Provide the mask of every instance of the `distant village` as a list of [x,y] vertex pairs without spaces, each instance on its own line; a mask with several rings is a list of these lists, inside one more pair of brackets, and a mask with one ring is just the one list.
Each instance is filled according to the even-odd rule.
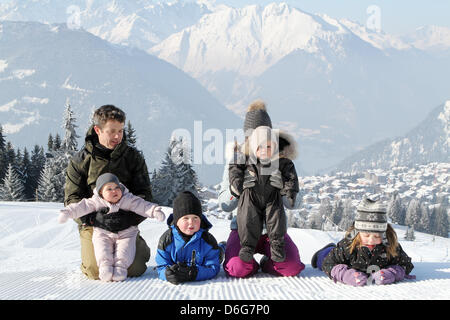
[[[436,215],[436,207],[442,207],[447,217],[447,223],[440,235],[448,237],[448,224],[450,185],[450,163],[434,163],[419,165],[413,168],[405,167],[394,167],[389,170],[376,169],[353,173],[345,172],[337,172],[332,175],[305,176],[299,177],[299,183],[300,191],[297,198],[297,210],[287,210],[289,227],[344,231],[352,224],[357,204],[366,196],[380,200],[387,205],[389,221],[394,223],[410,226],[417,230],[434,234]],[[224,218],[229,217],[229,213],[222,212],[217,203],[217,196],[220,184],[211,189],[203,188],[204,198],[210,198],[207,205],[209,213]],[[393,208],[394,198],[399,204],[399,211],[404,212],[402,218],[396,218],[395,208]],[[411,207],[417,207],[417,217],[412,217],[416,214]],[[420,220],[423,225],[418,225]]]
[[353,173],[339,172],[334,175],[314,176],[299,177],[300,191],[303,195],[303,203],[306,208],[310,208],[317,204],[320,204],[322,199],[327,198],[331,200],[342,200],[347,199],[360,200],[366,195],[379,195],[379,200],[387,202],[396,192],[402,200],[408,201],[414,198],[431,205],[436,203],[443,197],[449,198],[450,188],[450,163],[430,163],[425,165],[420,165],[414,168],[402,167],[394,167],[388,171],[377,169],[370,170],[360,173]]

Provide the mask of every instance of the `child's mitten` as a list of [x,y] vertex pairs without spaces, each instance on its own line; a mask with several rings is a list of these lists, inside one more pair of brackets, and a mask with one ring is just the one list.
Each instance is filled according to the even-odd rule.
[[364,286],[367,282],[368,276],[364,273],[351,268],[344,264],[335,265],[331,271],[331,275],[334,281],[338,281],[349,285],[356,286]]
[[255,174],[247,169],[245,171],[243,185],[243,189],[251,188],[255,186],[256,185],[257,177],[254,175]]
[[160,206],[153,206],[151,210],[150,217],[152,217],[156,219],[161,222],[165,220],[165,215]]
[[175,264],[174,265],[166,267],[165,273],[166,279],[166,280],[175,285],[181,283],[178,279],[176,272],[177,268],[178,270],[178,266],[179,265]]
[[282,178],[281,171],[277,169],[271,175],[269,179],[270,185],[278,189],[282,189],[283,187],[283,183]]
[[62,224],[63,223],[67,222],[70,216],[70,211],[66,208],[62,209],[61,208],[58,218],[58,222]]
[[405,276],[405,271],[402,267],[397,265],[393,265],[385,269],[382,269],[374,273],[373,276],[374,280],[377,285],[383,284],[381,285],[392,283],[403,280]]

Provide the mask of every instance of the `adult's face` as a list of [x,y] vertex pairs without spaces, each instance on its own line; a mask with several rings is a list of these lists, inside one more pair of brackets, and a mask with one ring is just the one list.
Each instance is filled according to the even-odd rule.
[[116,120],[108,120],[103,127],[95,126],[94,125],[94,129],[98,136],[99,143],[105,147],[112,150],[119,144],[120,144],[123,138],[124,123],[122,123]]

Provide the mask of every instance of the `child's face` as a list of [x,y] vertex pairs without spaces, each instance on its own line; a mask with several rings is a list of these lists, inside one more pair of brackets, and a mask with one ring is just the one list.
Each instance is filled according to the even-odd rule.
[[381,234],[377,233],[360,232],[360,236],[361,242],[362,245],[367,247],[371,250],[377,245],[382,243],[382,239]]
[[272,144],[270,140],[260,146],[259,146],[256,152],[256,157],[260,159],[270,159],[272,156]]
[[201,220],[199,216],[191,214],[189,214],[180,218],[177,222],[177,226],[181,232],[185,234],[190,236],[197,232],[200,228]]
[[109,182],[104,185],[101,190],[101,192],[102,198],[111,203],[116,203],[121,199],[122,195],[122,191],[120,187],[120,186],[113,182]]

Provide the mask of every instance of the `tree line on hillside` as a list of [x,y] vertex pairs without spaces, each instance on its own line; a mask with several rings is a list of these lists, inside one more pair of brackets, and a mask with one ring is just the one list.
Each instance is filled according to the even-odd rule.
[[[67,166],[71,158],[78,150],[76,119],[70,105],[66,104],[64,111],[62,126],[64,130],[63,138],[58,134],[49,133],[46,152],[43,146],[35,145],[30,154],[26,147],[22,150],[14,148],[11,142],[7,141],[0,124],[0,201],[29,201],[64,202],[64,189]],[[153,170],[150,178],[152,190],[153,201],[161,205],[172,206],[173,200],[180,191],[189,190],[199,195],[200,186],[196,173],[191,164],[190,151],[182,138],[172,138],[160,168]],[[129,120],[125,128],[126,141],[131,146],[136,148],[136,133]]]

